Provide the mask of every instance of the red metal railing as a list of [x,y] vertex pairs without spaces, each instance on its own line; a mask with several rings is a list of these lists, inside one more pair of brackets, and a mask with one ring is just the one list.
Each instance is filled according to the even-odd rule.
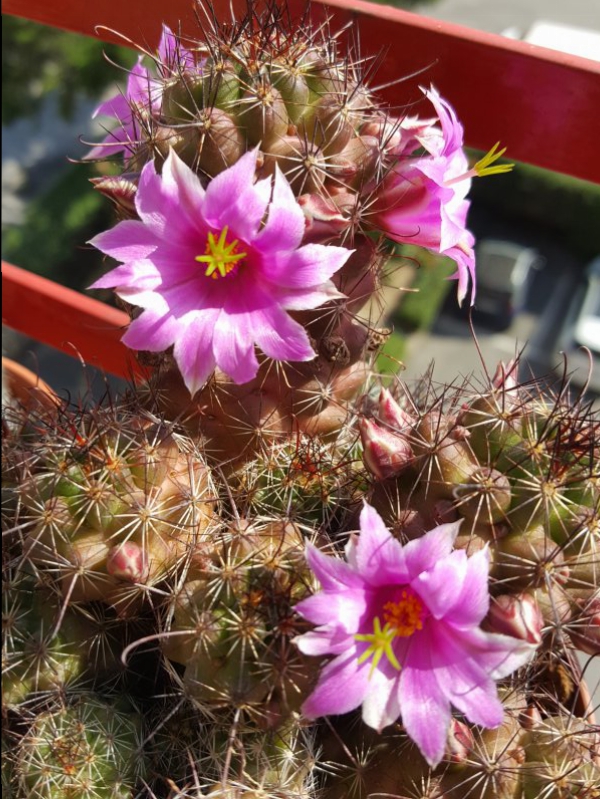
[[[513,159],[600,183],[600,160],[597,156],[597,132],[600,127],[600,63],[418,16],[392,8],[354,0],[328,0],[327,9],[319,2],[312,3],[311,14],[317,22],[332,14],[332,31],[348,24],[347,38],[360,38],[362,56],[381,54],[374,84],[393,107],[419,99],[418,84],[434,83],[456,108],[465,127],[466,143],[484,150],[500,139]],[[125,316],[93,300],[7,267],[3,275],[3,321],[8,325],[70,353],[78,352],[87,360],[117,374],[131,374],[131,359],[119,341]],[[197,35],[198,28],[192,0],[126,0],[97,0],[93,3],[53,0],[4,0],[3,12],[111,41],[124,41],[114,31],[153,50],[157,42],[162,21],[190,36]],[[213,0],[212,6],[218,19],[230,19],[230,0]],[[287,0],[291,17],[300,15],[305,6],[303,0]],[[235,13],[244,14],[247,4],[241,0],[231,0]],[[402,83],[393,83],[399,78],[422,70],[421,74]]]

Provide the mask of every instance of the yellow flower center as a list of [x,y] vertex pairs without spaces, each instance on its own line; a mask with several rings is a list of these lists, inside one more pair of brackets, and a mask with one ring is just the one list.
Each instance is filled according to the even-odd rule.
[[195,257],[196,261],[207,264],[205,272],[205,276],[215,279],[222,277],[226,277],[247,254],[246,252],[238,252],[238,247],[239,241],[235,239],[231,242],[227,242],[228,226],[224,226],[218,237],[209,231],[206,247],[205,254]]
[[369,677],[377,667],[384,653],[395,669],[399,671],[401,667],[391,645],[396,637],[408,637],[418,630],[423,630],[424,609],[420,600],[410,588],[402,590],[400,598],[396,601],[389,601],[383,607],[383,617],[385,624],[382,629],[379,617],[373,619],[373,634],[358,634],[354,636],[355,640],[369,643],[370,645],[360,656],[358,660],[360,665],[372,657],[373,660]]

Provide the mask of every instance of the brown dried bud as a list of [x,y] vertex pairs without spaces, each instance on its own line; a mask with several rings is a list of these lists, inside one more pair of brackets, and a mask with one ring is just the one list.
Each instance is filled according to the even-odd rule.
[[137,190],[137,176],[127,174],[119,176],[106,176],[89,179],[95,189],[105,196],[107,196],[124,215],[132,218],[136,216],[135,197]]

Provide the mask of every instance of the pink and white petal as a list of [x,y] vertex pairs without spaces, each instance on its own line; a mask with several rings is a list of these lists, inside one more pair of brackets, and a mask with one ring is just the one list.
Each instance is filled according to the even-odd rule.
[[400,674],[384,656],[376,669],[371,672],[368,681],[367,692],[362,705],[362,718],[367,725],[379,731],[393,723],[399,718],[401,712],[398,689]]
[[504,678],[531,661],[537,649],[537,646],[513,637],[484,631],[479,628],[475,628],[468,630],[461,630],[450,625],[453,635],[468,654],[476,659],[479,664],[492,679],[496,680]]
[[162,181],[165,192],[175,201],[179,203],[180,209],[188,215],[189,221],[192,226],[197,226],[200,232],[205,233],[208,228],[201,218],[205,195],[205,191],[198,177],[180,158],[172,148],[163,166],[162,175]]
[[327,281],[343,266],[354,251],[346,248],[330,245],[308,244],[292,252],[283,252],[275,254],[272,259],[265,259],[266,266],[265,277],[272,282],[287,288],[298,289],[308,289],[319,286]]
[[127,123],[120,126],[109,132],[103,141],[91,149],[84,157],[85,160],[89,160],[105,158],[112,156],[119,152],[124,151],[129,148],[131,142],[135,140],[136,136],[132,123]]
[[289,182],[277,165],[274,182],[273,192],[266,223],[254,241],[254,246],[259,250],[266,253],[270,253],[274,251],[289,251],[297,249],[301,244],[305,228],[305,216],[292,191]]
[[141,220],[157,238],[177,248],[186,245],[196,250],[196,254],[204,253],[206,245],[206,238],[199,234],[199,225],[191,222],[188,214],[181,214],[180,202],[177,193],[173,194],[170,186],[163,183],[162,177],[156,173],[153,161],[144,166],[141,173],[135,199],[136,208]]
[[302,712],[307,718],[312,719],[328,715],[336,715],[346,713],[358,707],[362,702],[368,688],[370,665],[366,663],[359,665],[355,647],[353,649],[337,657],[322,670],[318,683],[315,689],[302,706]]
[[152,312],[155,317],[162,316],[173,315],[161,289],[158,291],[151,289],[146,290],[141,287],[125,288],[119,287],[115,289],[115,294],[128,303]]
[[193,70],[195,66],[195,61],[193,53],[189,50],[182,46],[181,42],[167,25],[163,23],[161,38],[157,50],[158,57],[160,61],[159,66],[167,78],[174,74],[177,76],[183,71]]
[[346,295],[339,291],[331,281],[326,281],[317,288],[310,290],[282,290],[278,287],[276,293],[277,298],[281,306],[288,310],[308,310],[317,308],[329,302],[336,300],[345,298]]
[[474,236],[467,230],[465,230],[463,240],[457,245],[442,253],[444,255],[454,260],[457,265],[457,271],[448,279],[458,279],[458,301],[461,305],[467,294],[470,282],[471,288],[471,299],[470,304],[473,305],[475,301],[476,291],[475,256],[473,248],[474,242]]
[[173,316],[158,316],[151,311],[146,311],[136,319],[132,321],[122,340],[125,345],[134,350],[146,350],[152,352],[164,351],[176,341],[181,331],[181,324]]
[[490,599],[489,594],[489,572],[490,554],[487,547],[468,558],[466,573],[462,587],[455,596],[455,601],[446,614],[445,620],[455,626],[468,628],[479,625],[488,612]]
[[446,557],[438,561],[432,568],[422,572],[411,582],[411,586],[419,595],[435,619],[440,619],[446,616],[456,603],[457,592],[462,591],[467,572],[467,556],[463,550],[457,550],[452,552]]
[[364,588],[364,581],[346,562],[337,557],[325,555],[309,541],[306,545],[306,558],[309,566],[324,590],[328,592],[342,590],[346,588],[357,588],[361,590]]
[[456,638],[453,629],[442,624],[430,624],[431,648],[431,658],[438,685],[449,701],[473,723],[489,728],[493,728],[501,725],[504,715],[504,708],[497,695],[496,685],[493,680],[479,663],[477,658],[460,645],[460,640]]
[[431,666],[426,648],[417,655],[416,647],[411,647],[405,664],[400,674],[399,687],[399,698],[403,725],[410,738],[414,741],[429,764],[433,768],[437,766],[444,755],[451,717],[450,704],[440,689]]
[[173,214],[174,204],[172,198],[163,191],[161,176],[155,170],[154,162],[148,162],[142,169],[135,198],[136,209],[141,220],[157,238],[164,239],[170,228],[170,218]]
[[438,116],[442,130],[444,141],[444,146],[443,153],[449,154],[463,147],[464,134],[463,127],[459,122],[454,110],[448,102],[442,98],[436,89],[432,85],[428,90],[420,86],[420,88],[433,105]]
[[221,308],[215,324],[213,334],[213,352],[217,366],[238,384],[242,384],[253,379],[258,371],[258,363],[255,353],[251,326],[248,320],[249,314],[230,314]]
[[282,309],[275,305],[269,308],[249,314],[251,321],[252,334],[257,344],[267,356],[276,360],[309,361],[316,357],[305,329]]
[[113,269],[93,283],[89,288],[94,289],[113,288],[117,290],[130,289],[135,292],[142,291],[151,291],[157,288],[161,283],[161,277],[152,261],[145,259],[124,264]]
[[119,92],[99,105],[92,114],[93,119],[99,116],[108,116],[123,121],[131,117],[131,106],[126,96],[123,92]]
[[231,167],[217,175],[209,184],[206,192],[203,213],[205,221],[218,231],[226,225],[230,228],[232,234],[246,242],[252,242],[258,233],[259,227],[265,214],[271,194],[271,180],[267,179],[254,183],[258,150],[256,147],[244,155]]
[[297,604],[294,610],[312,623],[318,625],[341,625],[348,634],[353,634],[357,633],[372,598],[365,589],[354,588],[338,591],[321,591]]
[[344,653],[354,644],[353,638],[339,628],[326,626],[313,631],[308,632],[293,639],[293,641],[302,653],[312,656],[337,655]]
[[408,542],[403,548],[404,555],[409,575],[413,579],[423,572],[433,568],[438,561],[448,556],[451,551],[460,526],[460,522],[456,522],[438,526],[421,537]]
[[174,356],[187,388],[192,396],[203,386],[214,370],[215,366],[215,360],[212,349],[213,330],[219,311],[219,309],[188,313],[181,321],[182,325],[182,332],[175,342],[174,351]]
[[391,534],[375,509],[369,505],[365,503],[360,516],[360,532],[356,541],[356,547],[352,554],[352,560],[361,577],[369,584],[373,586],[379,586],[389,584],[401,584],[408,581],[409,575],[406,565],[402,546]]
[[97,235],[87,242],[103,253],[121,262],[137,261],[145,259],[155,251],[159,243],[159,239],[141,222],[136,220],[127,220],[119,223],[113,228]]

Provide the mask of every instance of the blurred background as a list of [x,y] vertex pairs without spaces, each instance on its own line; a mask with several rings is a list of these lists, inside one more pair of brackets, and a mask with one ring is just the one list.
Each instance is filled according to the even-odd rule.
[[[569,371],[575,391],[588,384],[591,398],[600,395],[600,186],[519,164],[511,174],[474,181],[470,225],[478,241],[478,297],[472,320],[480,349],[474,348],[468,311],[456,308],[455,283],[441,279],[453,272],[452,264],[414,247],[400,247],[388,300],[398,300],[398,286],[420,291],[400,291],[398,309],[388,321],[394,331],[378,363],[383,371],[396,371],[404,364],[406,378],[419,377],[432,365],[435,382],[459,380],[466,375],[494,369],[497,362],[523,352],[522,378],[546,375],[555,366]],[[86,152],[85,142],[100,140],[105,132],[90,117],[100,98],[111,95],[135,58],[131,51],[5,16],[2,34],[2,132],[2,254],[4,259],[82,291],[102,269],[99,254],[84,244],[91,235],[113,224],[111,204],[90,189],[89,180],[99,168],[75,163]],[[600,0],[395,0],[397,6],[433,17],[571,52],[600,60]],[[68,357],[6,330],[4,353],[27,364],[54,386],[76,392],[89,389],[90,380],[101,392],[105,382]]]

